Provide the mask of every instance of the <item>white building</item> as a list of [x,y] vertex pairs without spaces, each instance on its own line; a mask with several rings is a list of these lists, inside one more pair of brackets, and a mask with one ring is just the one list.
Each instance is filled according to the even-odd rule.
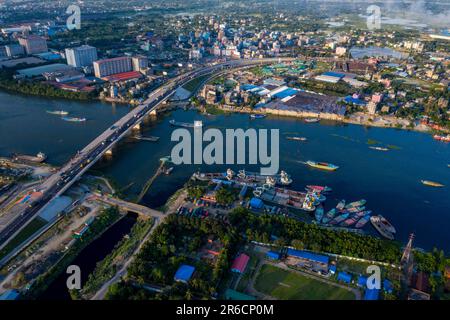
[[67,64],[77,68],[92,66],[93,62],[98,59],[97,54],[97,49],[94,47],[85,45],[78,47],[65,49]]
[[93,64],[94,66],[94,72],[96,77],[100,78],[111,75],[120,73],[129,72],[133,70],[132,61],[131,57],[120,57],[116,58],[95,61]]

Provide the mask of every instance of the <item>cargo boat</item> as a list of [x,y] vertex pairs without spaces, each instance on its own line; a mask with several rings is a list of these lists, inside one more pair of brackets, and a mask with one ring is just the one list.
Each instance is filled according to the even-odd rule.
[[311,167],[329,171],[334,171],[338,169],[339,167],[333,164],[324,162],[320,162],[310,161],[310,160],[306,162],[307,165]]
[[350,213],[357,213],[363,211],[364,211],[365,207],[363,206],[359,207],[353,207],[347,208],[344,210]]
[[264,201],[277,205],[286,207],[310,212],[315,211],[316,207],[314,206],[314,202],[310,195],[306,193],[290,190],[282,188],[273,188],[257,187],[253,193],[257,197]]
[[202,121],[194,121],[194,123],[192,123],[178,122],[172,119],[172,120],[169,121],[170,124],[174,126],[182,127],[187,128],[201,128],[203,125]]
[[299,137],[293,136],[295,137],[286,137],[287,140],[302,141],[307,141],[307,138],[305,137]]
[[336,208],[334,208],[332,209],[326,213],[322,220],[322,223],[326,224],[332,220],[335,216],[337,212]]
[[343,208],[348,209],[358,207],[364,206],[365,205],[367,201],[365,199],[361,199],[361,200],[349,203],[350,204],[345,205],[345,207]]
[[395,228],[391,225],[387,219],[380,215],[376,216],[371,216],[370,220],[375,229],[384,237],[390,240],[394,240],[394,235],[396,232]]
[[44,162],[47,158],[47,157],[44,153],[40,152],[35,156],[26,155],[18,154],[13,154],[13,159],[16,161],[20,160],[23,161],[31,162],[36,163],[40,163]]
[[320,207],[317,207],[315,213],[315,217],[316,221],[320,223],[324,215],[324,210],[322,206],[318,206]]
[[344,209],[346,202],[345,200],[341,200],[336,206],[336,209],[339,210],[339,211]]
[[56,115],[64,116],[69,114],[69,112],[62,110],[57,110],[51,111],[53,110],[49,110],[45,111],[49,114]]
[[340,223],[349,217],[349,213],[345,213],[343,214],[342,214],[334,218],[330,223],[332,225],[338,224]]
[[307,123],[316,123],[320,121],[320,118],[305,118],[304,122],[305,121]]
[[261,119],[266,117],[266,115],[264,114],[251,114],[250,117],[252,119]]
[[349,227],[356,223],[359,219],[359,217],[355,215],[352,216],[344,221],[341,225],[347,227]]
[[71,117],[63,117],[61,118],[65,121],[72,122],[84,122],[88,119],[85,118]]
[[282,170],[279,175],[272,176],[268,176],[253,172],[248,172],[244,170],[239,170],[237,175],[232,169],[227,169],[226,173],[202,173],[198,172],[193,175],[193,178],[202,181],[208,181],[214,179],[226,179],[229,181],[233,181],[237,182],[241,184],[266,184],[270,186],[279,185],[287,186],[291,184],[292,180],[289,174]]
[[436,187],[443,187],[446,186],[442,184],[437,182],[426,180],[421,180],[421,183],[427,186]]
[[364,227],[370,219],[370,215],[366,215],[364,216],[356,223],[355,228],[358,228],[359,229]]

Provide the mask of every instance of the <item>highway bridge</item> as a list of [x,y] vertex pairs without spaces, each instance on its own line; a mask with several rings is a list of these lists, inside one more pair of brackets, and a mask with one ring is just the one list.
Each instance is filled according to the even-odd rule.
[[163,218],[165,216],[162,212],[134,203],[113,197],[110,195],[94,195],[91,200],[95,200],[114,206],[116,206],[128,212],[132,212],[142,216],[149,217],[159,218]]
[[248,67],[285,61],[290,61],[294,58],[267,58],[264,59],[234,60],[207,66],[183,74],[169,80],[163,85],[152,92],[144,103],[136,107],[93,140],[86,147],[80,151],[58,170],[50,176],[35,188],[35,194],[39,195],[31,201],[15,209],[13,216],[7,224],[0,227],[0,250],[17,234],[54,199],[62,194],[74,183],[109,150],[126,135],[134,127],[142,122],[147,115],[154,113],[159,105],[168,99],[177,89],[195,78],[217,72],[222,72],[230,69]]

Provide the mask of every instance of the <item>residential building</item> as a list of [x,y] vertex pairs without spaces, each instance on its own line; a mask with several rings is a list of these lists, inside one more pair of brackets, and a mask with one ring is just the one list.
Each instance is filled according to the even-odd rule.
[[88,45],[84,45],[79,47],[65,49],[66,59],[68,64],[74,67],[79,68],[85,67],[92,66],[93,62],[98,59],[97,54],[97,49],[94,47]]
[[96,77],[100,78],[111,75],[121,73],[133,71],[132,60],[130,57],[120,57],[116,58],[95,61],[93,64],[94,66],[94,72]]
[[12,44],[10,45],[6,45],[5,47],[7,56],[9,57],[13,57],[22,55],[25,53],[24,49],[21,45],[17,44]]
[[48,50],[46,39],[36,35],[27,35],[29,36],[24,36],[19,38],[19,44],[24,47],[26,53],[30,55],[40,53],[47,52]]
[[132,63],[134,72],[135,71],[139,71],[139,72],[143,71],[148,68],[149,63],[148,58],[149,57],[143,56],[134,56],[136,57],[132,57]]

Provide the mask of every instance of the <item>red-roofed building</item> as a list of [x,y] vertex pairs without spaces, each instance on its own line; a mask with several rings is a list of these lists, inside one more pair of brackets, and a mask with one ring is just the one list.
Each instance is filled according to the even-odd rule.
[[250,259],[248,255],[242,253],[235,259],[232,265],[231,270],[233,272],[239,273],[243,273],[244,272],[249,260]]
[[142,77],[142,75],[140,72],[136,71],[129,71],[131,72],[127,72],[115,74],[108,76],[102,78],[103,80],[111,82],[120,82],[127,81],[136,80]]

